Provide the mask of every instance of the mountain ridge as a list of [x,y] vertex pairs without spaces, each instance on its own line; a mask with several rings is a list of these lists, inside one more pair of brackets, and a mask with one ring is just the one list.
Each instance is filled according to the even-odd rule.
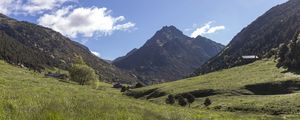
[[300,1],[298,0],[290,0],[290,1],[274,7],[269,10],[246,27],[242,29],[220,53],[216,56],[211,59],[194,72],[196,75],[203,74],[223,69],[231,68],[232,67],[246,64],[249,62],[244,62],[241,56],[246,55],[255,55],[261,58],[267,58],[275,54],[272,51],[278,49],[279,45],[287,42],[293,38],[297,34],[300,29],[300,7],[299,9]]
[[117,61],[114,61],[113,64],[120,68],[127,70],[133,71],[140,79],[156,83],[172,81],[187,76],[203,63],[211,57],[217,54],[223,47],[223,45],[212,41],[204,37],[191,38],[183,34],[183,32],[179,30],[174,26],[165,26],[159,30],[148,40],[145,43],[142,47],[138,49],[133,52],[129,52],[130,54]]
[[27,22],[15,20],[4,15],[0,13],[0,58],[12,64],[22,65],[23,66],[39,71],[49,67],[51,68],[56,67],[62,69],[66,69],[74,62],[73,59],[77,55],[81,56],[85,61],[88,65],[95,69],[97,74],[101,77],[100,79],[107,82],[115,82],[132,83],[138,80],[129,74],[131,74],[119,69],[113,65],[110,64],[92,54],[90,50],[85,46],[77,42],[73,41],[57,32],[45,27]]

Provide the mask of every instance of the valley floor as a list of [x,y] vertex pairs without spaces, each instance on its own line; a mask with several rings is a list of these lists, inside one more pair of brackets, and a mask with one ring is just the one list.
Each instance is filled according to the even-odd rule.
[[[192,108],[167,105],[163,103],[165,96],[150,99],[157,103],[131,98],[120,93],[119,90],[111,88],[111,85],[101,82],[97,89],[87,86],[82,86],[72,83],[63,82],[56,79],[46,78],[42,75],[28,70],[12,66],[0,60],[0,119],[3,120],[189,120],[228,119],[240,120],[251,119],[297,119],[296,115],[285,115],[275,116],[264,114],[237,112],[223,112],[219,110],[212,109],[215,106],[221,105],[236,108],[239,106],[242,108],[271,106],[275,106],[275,109],[282,109],[291,111],[287,109],[298,110],[299,103],[297,103],[298,93],[265,96],[255,95],[232,95],[231,92],[210,97],[213,101],[213,105],[210,109],[202,108],[201,105],[202,97],[197,98],[197,102],[192,105]],[[255,75],[241,77],[248,78],[250,82],[236,79],[240,82],[233,84],[227,80],[230,75],[220,74],[219,77],[212,74],[200,77],[192,78],[187,82],[181,81],[152,86],[136,90],[135,92],[147,91],[148,89],[157,88],[159,91],[173,94],[201,89],[226,90],[230,91],[239,88],[245,84],[253,83],[255,77],[262,78],[269,76],[267,73],[263,76]],[[258,69],[261,65],[272,66],[272,62],[259,62],[251,65],[257,68],[257,73],[268,71],[268,69],[262,70]],[[271,77],[284,78],[284,74],[276,75],[275,74]],[[225,81],[221,84],[217,85],[212,83],[219,83],[220,78]],[[265,81],[257,81],[257,83],[262,82],[270,82],[269,79],[262,79]],[[277,79],[273,81],[285,81],[282,79]],[[279,72],[279,70],[275,70],[272,72]],[[288,105],[284,109],[283,105]]]

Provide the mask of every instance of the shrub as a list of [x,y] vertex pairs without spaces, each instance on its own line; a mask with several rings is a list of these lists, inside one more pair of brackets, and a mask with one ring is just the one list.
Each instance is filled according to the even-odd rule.
[[195,97],[191,94],[189,92],[186,96],[186,98],[189,104],[189,106],[190,108],[190,104],[194,102],[195,101]]
[[130,91],[128,90],[130,89],[129,86],[125,87],[126,86],[122,86],[121,91],[122,92]]
[[212,101],[208,98],[206,98],[204,102],[204,105],[207,107],[212,104]]
[[122,88],[123,87],[121,83],[117,83],[113,85],[113,88]]
[[171,105],[175,103],[175,99],[173,95],[168,95],[167,99],[166,100],[166,104],[171,104]]
[[181,106],[186,106],[188,103],[186,99],[184,97],[180,96],[178,98],[178,104]]
[[70,76],[70,80],[77,82],[81,85],[97,85],[98,83],[98,77],[93,69],[84,63],[81,57],[76,59],[80,59],[79,60],[75,62],[69,70]]
[[139,88],[144,87],[144,85],[140,83],[137,83],[135,86],[135,88]]

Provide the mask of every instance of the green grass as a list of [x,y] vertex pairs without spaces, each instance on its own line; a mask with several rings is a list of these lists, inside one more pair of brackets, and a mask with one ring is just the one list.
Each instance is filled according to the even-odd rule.
[[164,93],[164,96],[157,96],[149,100],[159,104],[164,104],[165,99],[168,94],[174,94],[174,95],[198,91],[211,89],[217,93],[216,95],[211,94],[211,95],[203,97],[198,97],[192,105],[195,108],[200,108],[204,106],[201,105],[206,97],[208,97],[214,102],[209,108],[225,111],[238,111],[254,113],[277,114],[281,114],[281,116],[292,116],[299,117],[300,109],[300,93],[297,91],[293,91],[293,93],[261,95],[255,94],[251,91],[250,91],[244,87],[248,85],[253,85],[261,83],[268,83],[286,81],[291,80],[296,81],[300,81],[298,76],[291,73],[284,73],[285,70],[276,68],[276,62],[269,60],[263,60],[247,65],[223,70],[195,77],[173,82],[154,85],[142,88],[136,89],[132,92],[127,95],[137,96],[141,99],[145,99],[154,93],[150,91],[155,89],[157,93]]
[[282,119],[284,116],[273,116],[261,114],[249,114],[238,112],[233,113],[229,112],[224,112],[204,109],[202,108],[188,108],[158,104],[143,100],[134,99],[121,94],[118,90],[111,88],[111,85],[104,83],[100,83],[98,89],[94,89],[88,86],[82,86],[72,83],[60,82],[59,80],[50,78],[44,78],[43,75],[27,70],[12,66],[0,60],[0,119],[3,120],[197,120],[202,119],[206,120],[213,119],[238,119],[242,120],[247,119]]
[[151,86],[138,89],[138,91],[156,88],[158,88],[162,91],[173,94],[187,92],[199,89],[212,89],[233,90],[238,89],[244,86],[244,85],[274,81],[277,81],[289,79],[291,78],[285,78],[285,74],[281,73],[284,69],[278,69],[275,67],[275,63],[271,61],[258,61],[258,62],[251,64],[239,67],[236,67],[231,69],[227,69],[216,72],[215,72],[200,76],[177,81],[173,82],[166,83],[153,85]]

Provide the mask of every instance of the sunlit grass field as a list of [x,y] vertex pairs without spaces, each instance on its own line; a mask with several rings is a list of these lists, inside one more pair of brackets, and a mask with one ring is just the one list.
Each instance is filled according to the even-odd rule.
[[[281,116],[293,116],[296,118],[300,119],[300,92],[297,90],[300,90],[300,81],[299,76],[286,71],[282,68],[278,69],[276,66],[276,62],[272,60],[261,60],[248,65],[223,70],[196,77],[186,79],[168,83],[154,85],[142,88],[136,89],[128,95],[136,97],[140,99],[147,99],[156,103],[163,104],[165,101],[167,95],[171,94],[175,95],[187,93],[193,93],[206,94],[202,91],[213,91],[205,96],[198,96],[195,101],[191,106],[195,108],[203,108],[202,104],[205,98],[210,98],[213,103],[209,108],[216,110],[237,112],[260,113]],[[153,89],[158,95],[154,95]],[[252,91],[251,87],[255,88]]]
[[0,119],[3,120],[198,120],[205,119],[203,120],[218,119],[223,120],[224,118],[229,119],[238,119],[242,120],[249,119],[276,119],[274,118],[282,119],[282,117],[273,116],[262,114],[248,114],[240,112],[232,113],[234,112],[225,112],[217,111],[201,108],[192,108],[153,103],[148,101],[131,98],[121,94],[119,90],[111,88],[111,84],[101,83],[96,90],[89,86],[81,86],[74,83],[70,83],[62,82],[56,79],[46,78],[42,75],[25,69],[12,66],[0,60]]

